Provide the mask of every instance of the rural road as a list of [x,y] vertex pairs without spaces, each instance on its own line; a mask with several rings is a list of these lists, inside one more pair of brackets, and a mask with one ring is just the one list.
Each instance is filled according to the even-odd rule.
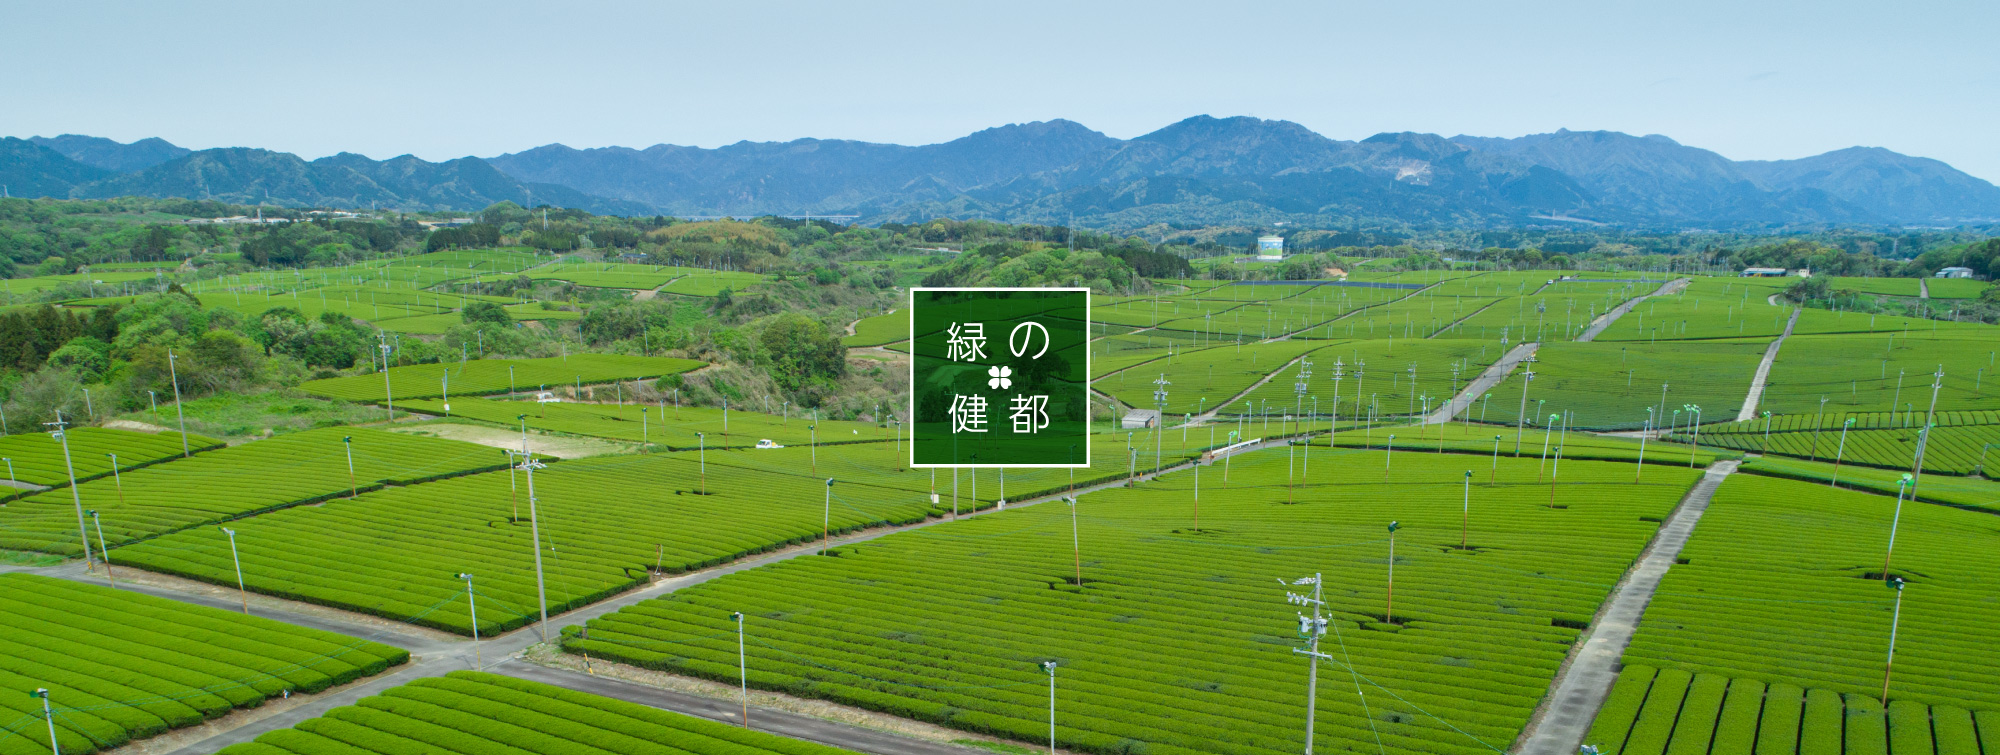
[[1781,335],[1769,345],[1754,375],[1752,384],[1735,420],[1740,422],[1754,419],[1764,391],[1769,372],[1785,339],[1791,334],[1798,319],[1801,309],[1794,308]]
[[1676,293],[1687,286],[1692,280],[1687,278],[1680,278],[1668,282],[1652,293],[1632,298],[1593,321],[1575,340],[1579,342],[1587,342],[1591,341],[1645,299],[1655,296],[1661,296]]
[[1728,460],[1715,463],[1661,526],[1652,541],[1601,608],[1567,665],[1552,683],[1552,691],[1540,720],[1534,723],[1518,755],[1573,755],[1585,744],[1583,740],[1622,668],[1621,658],[1661,580],[1675,562],[1718,487],[1737,468],[1739,461]]
[[1469,407],[1472,402],[1503,380],[1519,363],[1531,357],[1540,345],[1536,342],[1520,343],[1483,372],[1448,402],[1423,419],[1422,424],[1436,424],[1450,421],[1459,412]]

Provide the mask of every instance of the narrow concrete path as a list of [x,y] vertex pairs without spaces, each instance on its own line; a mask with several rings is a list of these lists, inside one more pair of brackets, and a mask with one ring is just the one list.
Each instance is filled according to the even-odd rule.
[[1594,320],[1575,340],[1579,342],[1587,342],[1591,341],[1637,305],[1648,298],[1674,294],[1685,288],[1692,280],[1687,278],[1680,278],[1668,282],[1652,293],[1634,297]]
[[1530,358],[1540,346],[1538,342],[1526,342],[1517,345],[1467,385],[1461,392],[1430,415],[1425,416],[1421,424],[1427,425],[1448,422],[1467,408],[1482,395],[1500,382],[1522,362]]
[[1918,278],[1920,289],[1920,299],[1929,299],[1930,297],[1928,290],[1927,281],[1923,278]]
[[1525,742],[1515,751],[1520,755],[1575,755],[1621,670],[1621,658],[1662,578],[1675,562],[1718,487],[1739,465],[1734,459],[1715,463],[1656,532],[1652,540],[1609,597],[1551,685],[1551,692],[1525,733]]
[[1794,308],[1781,335],[1769,345],[1755,373],[1747,396],[1735,419],[1740,422],[1754,419],[1764,391],[1769,372],[1785,339],[1791,335],[1802,309]]
[[[743,709],[737,702],[700,696],[520,661],[509,661],[490,668],[492,672],[735,725],[742,724]],[[753,730],[879,755],[965,755],[990,751],[917,739],[793,713],[751,706],[750,723]]]

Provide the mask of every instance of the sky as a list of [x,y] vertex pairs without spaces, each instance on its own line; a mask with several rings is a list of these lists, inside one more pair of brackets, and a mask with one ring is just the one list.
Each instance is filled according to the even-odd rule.
[[1877,146],[1942,161],[2000,183],[2000,61],[1988,35],[2000,25],[2000,3],[1710,0],[1547,2],[1040,2],[537,2],[157,3],[0,0],[0,47],[14,72],[0,80],[0,136],[87,134],[129,141],[154,135],[193,149],[250,145],[314,158],[345,151],[380,159],[407,153],[429,160],[502,154],[557,142],[576,147],[722,144],[814,137],[925,145],[1008,123],[1064,118],[1127,139],[1197,114],[1284,119],[1341,140],[1395,131],[1511,137],[1563,128],[1660,134],[1737,159],[1792,159],[1850,146]]

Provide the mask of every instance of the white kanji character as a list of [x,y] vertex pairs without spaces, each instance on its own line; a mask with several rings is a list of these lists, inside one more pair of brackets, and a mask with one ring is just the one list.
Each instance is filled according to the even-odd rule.
[[985,427],[987,402],[983,396],[956,394],[949,412],[953,417],[953,433],[968,432],[984,433],[988,431]]
[[983,323],[953,323],[947,329],[948,337],[948,359],[952,361],[976,361],[984,359],[983,345],[986,339],[983,333]]
[[1034,433],[1049,426],[1050,421],[1046,413],[1047,395],[1022,396],[1017,395],[1011,399],[1011,419],[1016,433]]

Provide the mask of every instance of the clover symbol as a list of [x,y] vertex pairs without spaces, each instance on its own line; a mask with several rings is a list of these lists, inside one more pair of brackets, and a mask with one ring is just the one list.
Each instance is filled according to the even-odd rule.
[[1012,371],[1010,367],[1004,366],[995,366],[988,369],[989,378],[988,382],[989,388],[996,390],[1003,390],[1011,387],[1012,382],[1010,378]]

